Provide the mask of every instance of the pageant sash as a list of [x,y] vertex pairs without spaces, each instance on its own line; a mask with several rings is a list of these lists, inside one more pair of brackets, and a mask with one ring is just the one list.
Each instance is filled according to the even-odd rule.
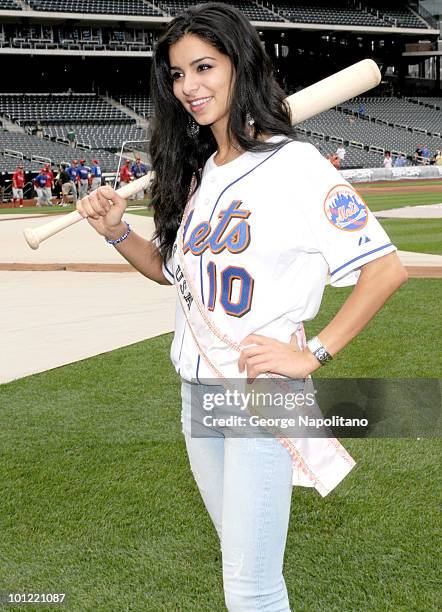
[[[200,298],[187,269],[183,248],[184,229],[193,205],[194,195],[188,201],[173,249],[173,270],[178,297],[187,321],[189,329],[200,355],[215,378],[220,379],[220,384],[228,389],[230,380],[246,379],[246,373],[240,374],[238,368],[238,359],[244,347],[232,339],[215,325]],[[321,438],[289,438],[276,436],[278,440],[289,452],[293,465],[293,485],[313,487],[323,496],[331,492],[356,464],[354,460],[337,439],[331,437]],[[298,324],[296,335],[301,349],[306,345],[302,324]],[[306,388],[314,389],[310,376],[306,380]],[[269,378],[280,378],[268,373]],[[281,377],[281,384],[285,381]]]

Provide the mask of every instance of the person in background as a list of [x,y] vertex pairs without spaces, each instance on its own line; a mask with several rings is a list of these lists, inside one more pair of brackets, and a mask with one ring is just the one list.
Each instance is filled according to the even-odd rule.
[[120,169],[120,175],[119,179],[120,187],[122,187],[127,184],[131,182],[132,178],[132,173],[130,167],[130,159],[125,159],[124,163]]
[[[134,163],[132,163],[131,170],[134,179],[140,178],[148,173],[148,168],[141,160],[140,156],[138,154]],[[140,200],[144,199],[144,190],[139,190],[135,195],[135,199]]]
[[415,150],[415,152],[413,156],[413,160],[412,164],[415,165],[421,165],[422,163],[422,152],[423,148],[421,144],[418,144]]
[[43,128],[41,123],[39,122],[41,121],[37,121],[35,128],[35,136],[38,138],[43,138]]
[[3,202],[5,189],[6,183],[6,172],[0,172],[0,204],[4,203]]
[[43,188],[44,196],[46,202],[48,206],[52,206],[53,204],[52,200],[53,196],[52,190],[54,186],[54,175],[52,171],[50,163],[46,163],[43,168],[43,172],[46,176],[46,182]]
[[341,166],[339,157],[336,153],[328,156],[328,158],[327,158],[334,167],[338,170],[339,170]]
[[425,165],[429,165],[430,161],[430,158],[431,154],[429,149],[427,145],[425,144],[424,143],[421,154],[422,156],[422,164]]
[[336,151],[336,155],[338,156],[340,163],[341,168],[344,164],[347,151],[343,142],[342,144],[340,144]]
[[385,156],[383,162],[383,164],[384,168],[389,169],[393,168],[392,167],[392,161],[391,152],[389,151],[385,151]]
[[70,191],[72,194],[72,201],[75,206],[78,198],[77,193],[78,171],[77,160],[73,159],[71,164],[66,170],[70,178]]
[[25,181],[25,177],[23,168],[23,164],[21,161],[13,174],[12,179],[13,200],[14,208],[18,206],[23,208],[23,190]]
[[102,182],[102,172],[101,168],[97,159],[92,159],[91,176],[92,174],[91,190],[94,190],[101,186]]
[[90,171],[89,167],[85,166],[85,160],[81,158],[80,163],[80,167],[78,168],[79,186],[79,197],[80,199],[86,196],[88,192],[89,180],[89,175]]
[[405,154],[400,153],[399,154],[396,158],[395,162],[394,163],[394,167],[404,167],[406,164],[406,159],[404,155]]
[[359,104],[358,110],[358,114],[359,118],[363,119],[365,116],[366,109],[365,108],[365,104],[361,101]]
[[66,164],[60,164],[59,171],[57,176],[57,180],[61,187],[62,199],[59,205],[65,207],[69,205],[69,195],[71,191],[71,179],[69,174],[66,169]]
[[76,135],[74,131],[71,129],[67,131],[67,137],[69,144],[69,145],[71,148],[75,148],[77,143]]
[[44,168],[42,168],[35,178],[33,182],[35,190],[37,195],[36,200],[36,206],[40,207],[46,205],[51,205],[51,202],[47,200],[45,189],[46,183],[48,178],[44,171]]
[[436,153],[434,163],[437,166],[442,166],[442,150],[437,150]]

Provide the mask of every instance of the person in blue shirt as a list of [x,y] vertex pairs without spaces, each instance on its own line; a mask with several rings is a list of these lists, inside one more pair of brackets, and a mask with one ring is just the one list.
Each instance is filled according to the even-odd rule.
[[85,166],[85,160],[81,158],[80,163],[80,167],[78,168],[79,186],[79,198],[81,199],[86,196],[88,192],[90,167]]
[[102,172],[101,168],[97,159],[93,159],[92,162],[91,172],[92,178],[91,189],[92,191],[96,189],[101,186],[102,182]]
[[70,178],[70,182],[72,197],[73,204],[76,205],[78,196],[77,195],[77,189],[78,173],[77,160],[72,160],[71,164],[66,170]]
[[423,159],[422,160],[422,164],[424,165],[428,165],[430,162],[430,158],[431,154],[429,149],[427,145],[425,144],[424,143],[421,154]]
[[[150,171],[150,166],[145,165],[141,160],[140,156],[136,156],[136,160],[132,163],[131,168],[131,172],[135,179],[141,178],[141,177],[146,175]],[[144,199],[144,190],[141,190],[135,194],[135,199],[140,200]]]
[[36,202],[36,206],[40,207],[46,205],[51,205],[51,202],[47,200],[45,189],[46,184],[48,176],[41,170],[34,180],[34,187],[37,195]]
[[405,157],[401,152],[397,157],[394,163],[394,166],[397,167],[402,167],[406,165],[406,159]]

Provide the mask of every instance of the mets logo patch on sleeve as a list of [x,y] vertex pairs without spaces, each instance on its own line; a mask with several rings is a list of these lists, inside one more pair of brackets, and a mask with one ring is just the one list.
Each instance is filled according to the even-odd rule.
[[337,185],[330,190],[325,199],[324,204],[324,211],[327,218],[333,226],[339,229],[349,231],[354,231],[359,230],[367,224],[368,218],[368,210],[366,205],[362,199],[350,186],[344,185]]

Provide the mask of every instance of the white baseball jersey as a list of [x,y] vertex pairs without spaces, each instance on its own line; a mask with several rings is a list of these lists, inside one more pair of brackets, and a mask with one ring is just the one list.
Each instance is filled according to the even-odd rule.
[[[255,333],[289,342],[298,322],[313,319],[318,312],[328,274],[332,285],[341,286],[355,284],[360,266],[395,250],[384,230],[349,183],[341,175],[312,145],[295,141],[283,144],[284,137],[275,136],[270,141],[281,142],[281,148],[270,152],[247,152],[226,165],[216,166],[213,155],[205,164],[201,185],[193,198],[194,206],[184,232],[184,250],[187,269],[214,323],[233,340],[240,342],[249,334]],[[177,302],[175,333],[171,354],[176,370],[187,380],[213,377],[198,353],[180,304]],[[173,284],[175,262],[170,260],[163,265],[164,276]]]
[[341,161],[343,162],[345,158],[346,154],[346,149],[343,147],[338,147],[336,151],[336,153]]

